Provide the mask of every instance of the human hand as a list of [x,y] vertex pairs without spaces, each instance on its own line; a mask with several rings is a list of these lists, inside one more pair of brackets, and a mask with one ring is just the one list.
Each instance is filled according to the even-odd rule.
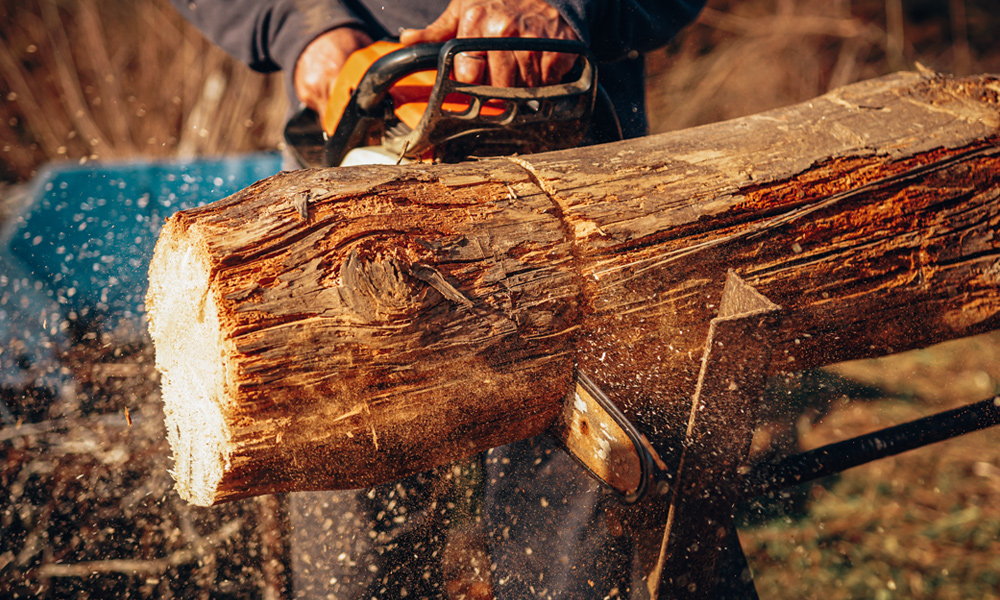
[[372,44],[373,40],[362,30],[352,27],[340,27],[322,34],[310,43],[300,55],[296,63],[293,79],[296,94],[305,105],[322,114],[335,81],[348,57],[355,51]]
[[[578,36],[556,9],[543,0],[452,0],[443,14],[426,28],[419,30],[408,29],[401,32],[400,40],[403,45],[446,41],[454,38],[497,37],[546,38],[552,39],[579,40]],[[574,64],[577,56],[570,54],[549,52],[520,51],[516,52],[494,52],[460,53],[455,57],[453,74],[456,80],[466,83],[485,83],[500,87],[527,86],[531,87],[558,83]]]

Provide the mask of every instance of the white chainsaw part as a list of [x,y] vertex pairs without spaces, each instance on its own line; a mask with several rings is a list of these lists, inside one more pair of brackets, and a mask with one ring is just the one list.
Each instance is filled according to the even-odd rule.
[[397,154],[391,152],[380,146],[369,146],[355,148],[349,151],[345,156],[340,165],[341,167],[365,165],[383,164],[390,165],[412,163],[410,159],[402,158]]

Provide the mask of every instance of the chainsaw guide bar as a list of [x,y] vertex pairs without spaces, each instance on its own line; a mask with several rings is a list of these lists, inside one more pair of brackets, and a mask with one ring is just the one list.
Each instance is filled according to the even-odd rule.
[[616,492],[622,503],[631,504],[642,498],[648,488],[653,466],[653,459],[643,442],[640,433],[604,392],[588,377],[578,369],[573,387],[565,399],[562,412],[550,428],[549,433],[565,448],[568,453],[596,479]]

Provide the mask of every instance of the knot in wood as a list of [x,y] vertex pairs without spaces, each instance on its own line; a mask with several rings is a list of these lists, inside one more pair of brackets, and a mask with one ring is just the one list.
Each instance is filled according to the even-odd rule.
[[409,266],[398,258],[376,255],[370,258],[362,258],[356,250],[349,255],[340,268],[340,279],[339,294],[345,305],[365,321],[376,322],[388,320],[409,314],[414,315],[423,307],[424,299],[421,290],[426,287],[421,281],[409,275]]

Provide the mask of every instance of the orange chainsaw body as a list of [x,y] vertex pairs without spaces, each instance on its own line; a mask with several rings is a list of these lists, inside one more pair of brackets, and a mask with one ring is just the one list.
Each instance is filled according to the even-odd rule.
[[[331,91],[330,98],[323,112],[321,120],[324,131],[328,136],[332,136],[341,120],[352,94],[361,80],[377,60],[405,47],[398,42],[380,41],[352,53],[342,68]],[[391,87],[388,92],[393,101],[395,116],[413,130],[417,127],[427,108],[437,77],[437,69],[429,69],[414,72],[402,78]],[[442,108],[445,112],[460,114],[466,112],[470,107],[470,101],[459,94],[451,94],[444,102]],[[502,113],[502,107],[487,105],[483,109],[484,114],[496,116]]]

